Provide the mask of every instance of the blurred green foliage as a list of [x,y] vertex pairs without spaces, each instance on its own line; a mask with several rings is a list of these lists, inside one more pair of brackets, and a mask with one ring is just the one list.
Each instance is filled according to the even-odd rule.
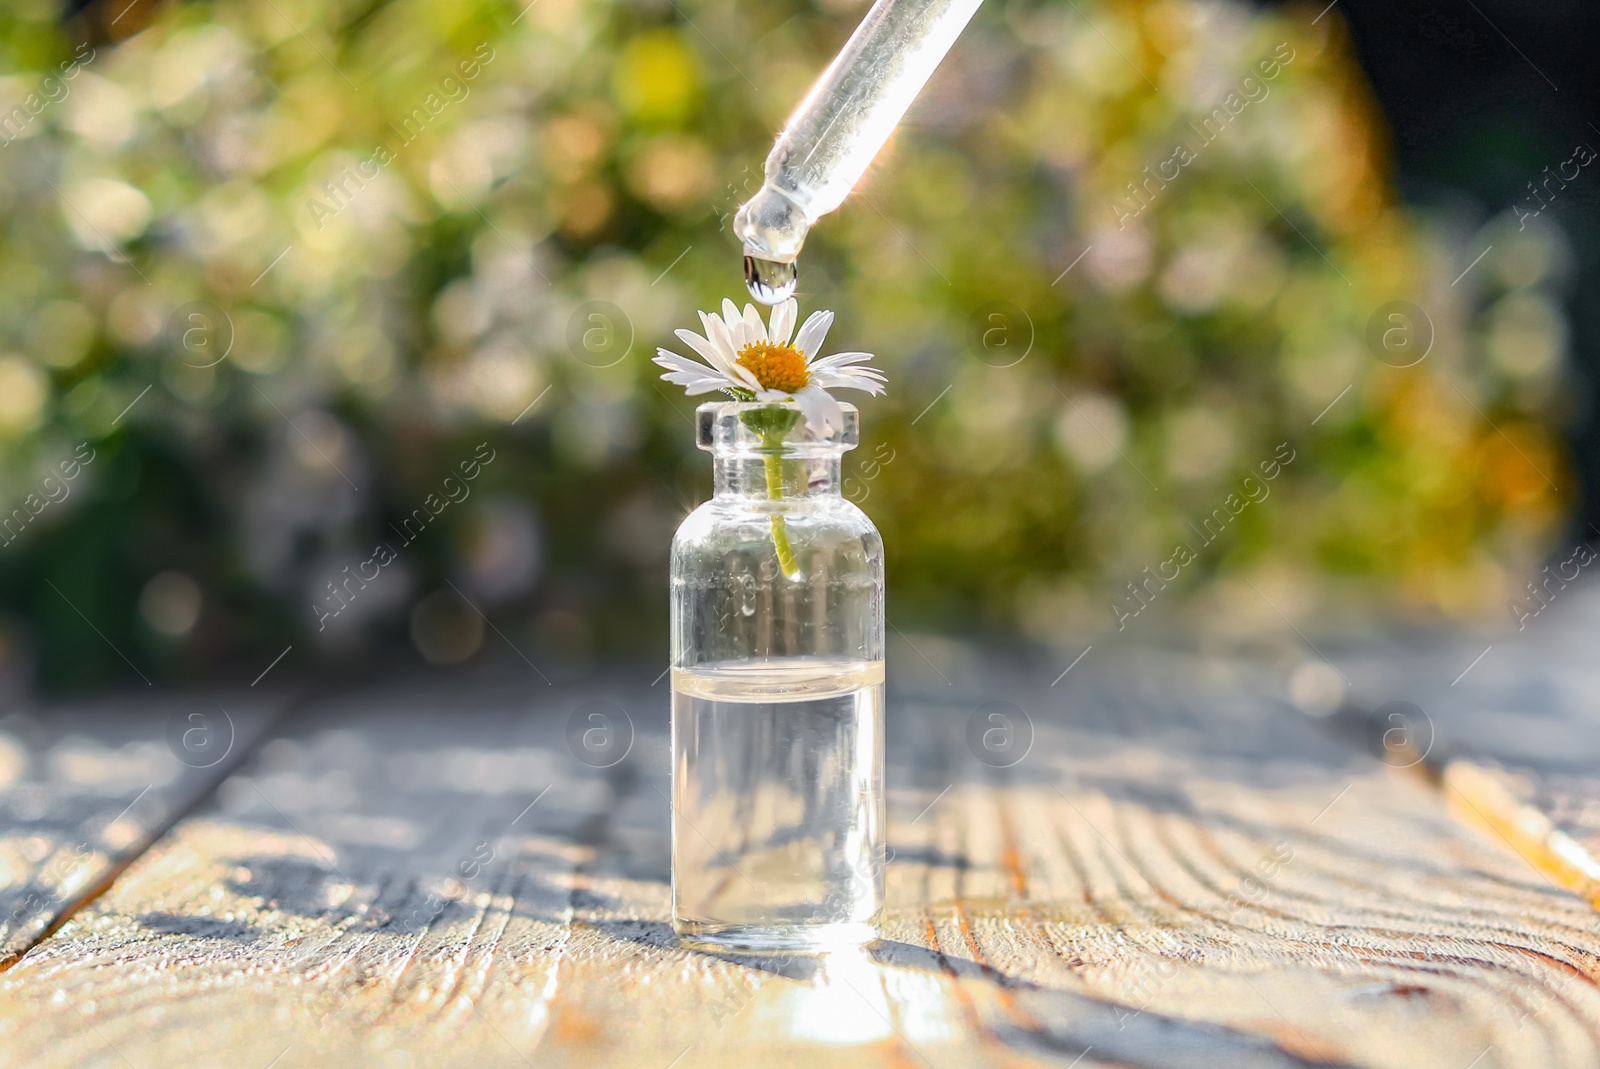
[[[455,662],[502,638],[541,664],[572,664],[599,653],[653,656],[664,647],[666,549],[678,519],[709,492],[709,461],[693,449],[689,401],[657,381],[651,351],[740,284],[730,214],[754,188],[774,131],[865,10],[852,0],[588,0],[256,0],[98,6],[64,26],[53,3],[22,0],[0,13],[0,504],[13,519],[0,548],[5,678],[70,686],[253,672],[291,643],[294,661],[410,643],[431,661]],[[1128,624],[1129,587],[1186,541],[1198,551],[1152,614],[1222,627],[1381,609],[1419,619],[1497,614],[1559,528],[1564,322],[1551,294],[1564,275],[1561,235],[1493,220],[1481,234],[1438,233],[1397,206],[1386,180],[1382,128],[1344,46],[1337,15],[1186,0],[991,0],[851,202],[815,230],[802,263],[801,305],[838,311],[831,347],[873,350],[892,378],[889,398],[864,403],[863,449],[847,462],[848,488],[885,531],[893,619],[906,626],[1014,631],[1055,640]],[[1377,360],[1368,323],[1394,300],[1426,312],[1427,358]],[[1211,545],[1195,531],[1283,442],[1296,457]],[[1455,286],[1459,268],[1491,241],[1500,252]],[[68,481],[60,466],[83,448],[94,457]],[[460,464],[493,453],[469,482]]]

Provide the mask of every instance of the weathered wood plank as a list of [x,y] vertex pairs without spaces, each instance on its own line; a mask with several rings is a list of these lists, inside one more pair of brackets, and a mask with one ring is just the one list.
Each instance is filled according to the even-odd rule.
[[0,969],[16,958],[63,916],[82,903],[200,798],[209,793],[270,721],[281,702],[260,699],[140,698],[134,700],[10,711],[0,718],[0,838]]
[[[699,1043],[715,1049],[772,1048],[780,1063],[813,1064],[824,1036],[847,1034],[859,1041],[844,1062],[913,1063],[927,1032],[947,1054],[971,1039],[957,1025],[920,1020],[912,997],[945,982],[932,975],[903,990],[883,981],[870,959],[830,962],[832,982],[821,982],[811,963],[736,963],[680,951],[668,925],[665,694],[638,683],[630,688],[530,693],[527,687],[457,696],[376,695],[340,710],[311,709],[220,790],[216,807],[187,821],[93,905],[3,978],[2,1044],[29,1064],[146,1064],[159,1048],[165,1064],[208,1064],[221,1052],[242,1064],[313,1065],[344,1057],[366,1060],[422,1050],[433,1063],[644,1064],[664,1065]],[[593,699],[625,705],[637,732],[628,759],[603,770],[582,763],[566,745],[568,717]]]
[[[966,828],[956,852],[970,860],[952,912],[935,925],[938,943],[1031,984],[1014,1000],[1022,1009],[1069,989],[1125,1008],[1114,1024],[1098,1033],[1048,1028],[1059,1049],[1093,1045],[1099,1054],[1136,1064],[1181,1065],[1204,1045],[1194,1036],[1157,1055],[1174,1019],[1209,1021],[1271,1038],[1291,1057],[1366,1065],[1538,1065],[1584,1065],[1595,1059],[1599,1014],[1596,919],[1576,901],[1449,821],[1437,797],[1419,778],[1375,767],[1322,738],[1308,738],[1303,718],[1267,714],[1248,679],[1220,683],[1234,708],[1200,695],[1153,704],[1122,699],[1120,683],[1096,702],[1091,671],[1040,735],[1037,753],[1059,755],[1060,784],[1039,785],[1031,757],[979,800],[939,803]],[[1214,661],[1163,672],[1156,691],[1178,697],[1222,665]],[[1123,721],[1140,745],[1107,747],[1116,719],[1075,714],[1075,700],[1128,711]]]
[[[540,683],[371,692],[308,710],[95,901],[0,977],[0,1047],[21,1065],[151,1066],[384,1064],[475,1065],[816,1065],[1278,1067],[1333,1064],[1384,1067],[1592,1066],[1600,1055],[1599,923],[1589,907],[1450,817],[1441,795],[1412,773],[1386,768],[1264,692],[1265,675],[1241,665],[1144,654],[1087,661],[1054,688],[1061,665],[1000,665],[920,639],[892,661],[890,914],[884,943],[870,955],[784,963],[725,959],[680,950],[668,927],[665,693],[626,679],[552,690]],[[636,732],[627,758],[598,770],[566,745],[569,717],[592,699],[625,708]],[[1010,768],[968,729],[993,710],[1033,724],[1032,749]]]
[[[1368,741],[1379,742],[1390,716],[1416,721],[1405,728],[1406,746],[1389,758],[1395,764],[1419,763],[1435,773],[1455,813],[1489,837],[1508,843],[1535,866],[1600,907],[1600,706],[1595,697],[1600,691],[1600,589],[1565,591],[1521,630],[1485,635],[1477,640],[1416,639],[1378,655],[1369,648],[1334,657],[1353,682],[1353,712],[1370,720]],[[1410,701],[1414,710],[1389,704]]]

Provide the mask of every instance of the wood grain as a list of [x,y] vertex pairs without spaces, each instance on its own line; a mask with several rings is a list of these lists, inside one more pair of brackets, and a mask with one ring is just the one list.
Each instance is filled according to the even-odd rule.
[[135,700],[17,710],[0,717],[0,834],[0,968],[14,960],[55,923],[97,891],[195,802],[209,793],[267,725],[282,701],[258,698],[141,698]]
[[[882,944],[869,954],[786,961],[724,958],[682,951],[668,927],[666,696],[643,676],[554,689],[537,682],[399,687],[310,706],[96,900],[0,976],[0,1049],[14,1065],[135,1067],[393,1065],[710,1067],[760,1065],[1276,1067],[1335,1065],[1435,1069],[1591,1066],[1600,1058],[1600,925],[1585,903],[1451,817],[1441,794],[1413,772],[1384,767],[1276,698],[1251,665],[1145,653],[1087,661],[1054,688],[1061,664],[1002,663],[919,637],[891,658],[891,909]],[[627,757],[607,769],[583,764],[566,742],[570,717],[597,699],[626,710],[635,734]],[[973,720],[999,710],[1033,738],[1019,762],[970,744]]]
[[1391,701],[1411,701],[1418,721],[1413,747],[1390,760],[1425,766],[1434,773],[1454,813],[1488,837],[1510,845],[1541,871],[1600,906],[1600,660],[1600,588],[1564,591],[1522,629],[1468,639],[1416,638],[1382,650],[1368,645],[1337,659],[1353,681],[1352,707],[1346,712],[1369,721],[1369,742],[1380,738]]

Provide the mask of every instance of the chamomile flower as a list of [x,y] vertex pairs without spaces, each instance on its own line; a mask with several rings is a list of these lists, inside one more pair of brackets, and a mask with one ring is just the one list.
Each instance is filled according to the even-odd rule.
[[791,298],[773,307],[769,323],[764,324],[754,305],[746,304],[742,313],[731,300],[723,299],[722,314],[700,312],[704,335],[680,328],[675,335],[706,362],[702,363],[662,348],[653,361],[666,369],[662,379],[684,386],[690,396],[720,389],[742,401],[795,401],[813,432],[823,436],[830,427],[843,426],[842,411],[829,389],[852,388],[876,395],[883,392],[886,379],[880,370],[866,365],[873,355],[859,351],[816,357],[834,317],[832,311],[814,311],[795,333],[799,305]]

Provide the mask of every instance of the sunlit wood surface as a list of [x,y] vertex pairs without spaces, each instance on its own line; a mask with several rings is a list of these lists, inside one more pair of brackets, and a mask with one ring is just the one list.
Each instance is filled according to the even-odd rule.
[[1412,742],[1428,751],[1420,766],[1435,774],[1453,812],[1494,840],[1515,849],[1535,865],[1600,908],[1600,591],[1565,591],[1520,631],[1491,639],[1373,644],[1339,657],[1360,704],[1369,712],[1368,740],[1382,735],[1384,702],[1410,701],[1426,718]]
[[12,962],[64,915],[98,893],[115,873],[144,850],[181,815],[203,800],[250,749],[283,702],[253,697],[230,700],[211,697],[139,695],[131,700],[94,702],[40,712],[0,703],[0,967]]
[[[891,906],[884,942],[869,954],[772,963],[681,950],[669,928],[666,682],[616,671],[550,686],[534,675],[407,682],[320,695],[277,721],[215,789],[182,776],[169,782],[158,813],[183,814],[153,845],[127,835],[135,859],[118,873],[112,856],[50,908],[58,917],[7,930],[20,954],[0,976],[0,1064],[31,1067],[580,1066],[1122,1066],[1235,1069],[1320,1065],[1440,1069],[1600,1065],[1600,915],[1586,899],[1581,870],[1593,846],[1597,729],[1582,639],[1594,616],[1576,611],[1492,652],[1453,686],[1472,644],[1320,650],[1349,677],[1349,707],[1318,719],[1286,702],[1277,662],[1101,647],[1071,670],[1039,654],[1009,660],[919,637],[893,647],[890,690]],[[102,828],[140,785],[124,781],[91,804],[61,809],[56,840],[7,837],[9,895],[80,827]],[[632,718],[633,745],[616,765],[591,768],[567,744],[568,717],[588,700],[612,701]],[[966,741],[975,709],[1005,701],[1033,722],[1032,748],[1010,768],[983,762]],[[1365,711],[1400,697],[1425,710],[1438,737],[1427,753],[1373,748]],[[130,704],[116,735],[82,735],[113,755],[161,738],[165,714]]]

